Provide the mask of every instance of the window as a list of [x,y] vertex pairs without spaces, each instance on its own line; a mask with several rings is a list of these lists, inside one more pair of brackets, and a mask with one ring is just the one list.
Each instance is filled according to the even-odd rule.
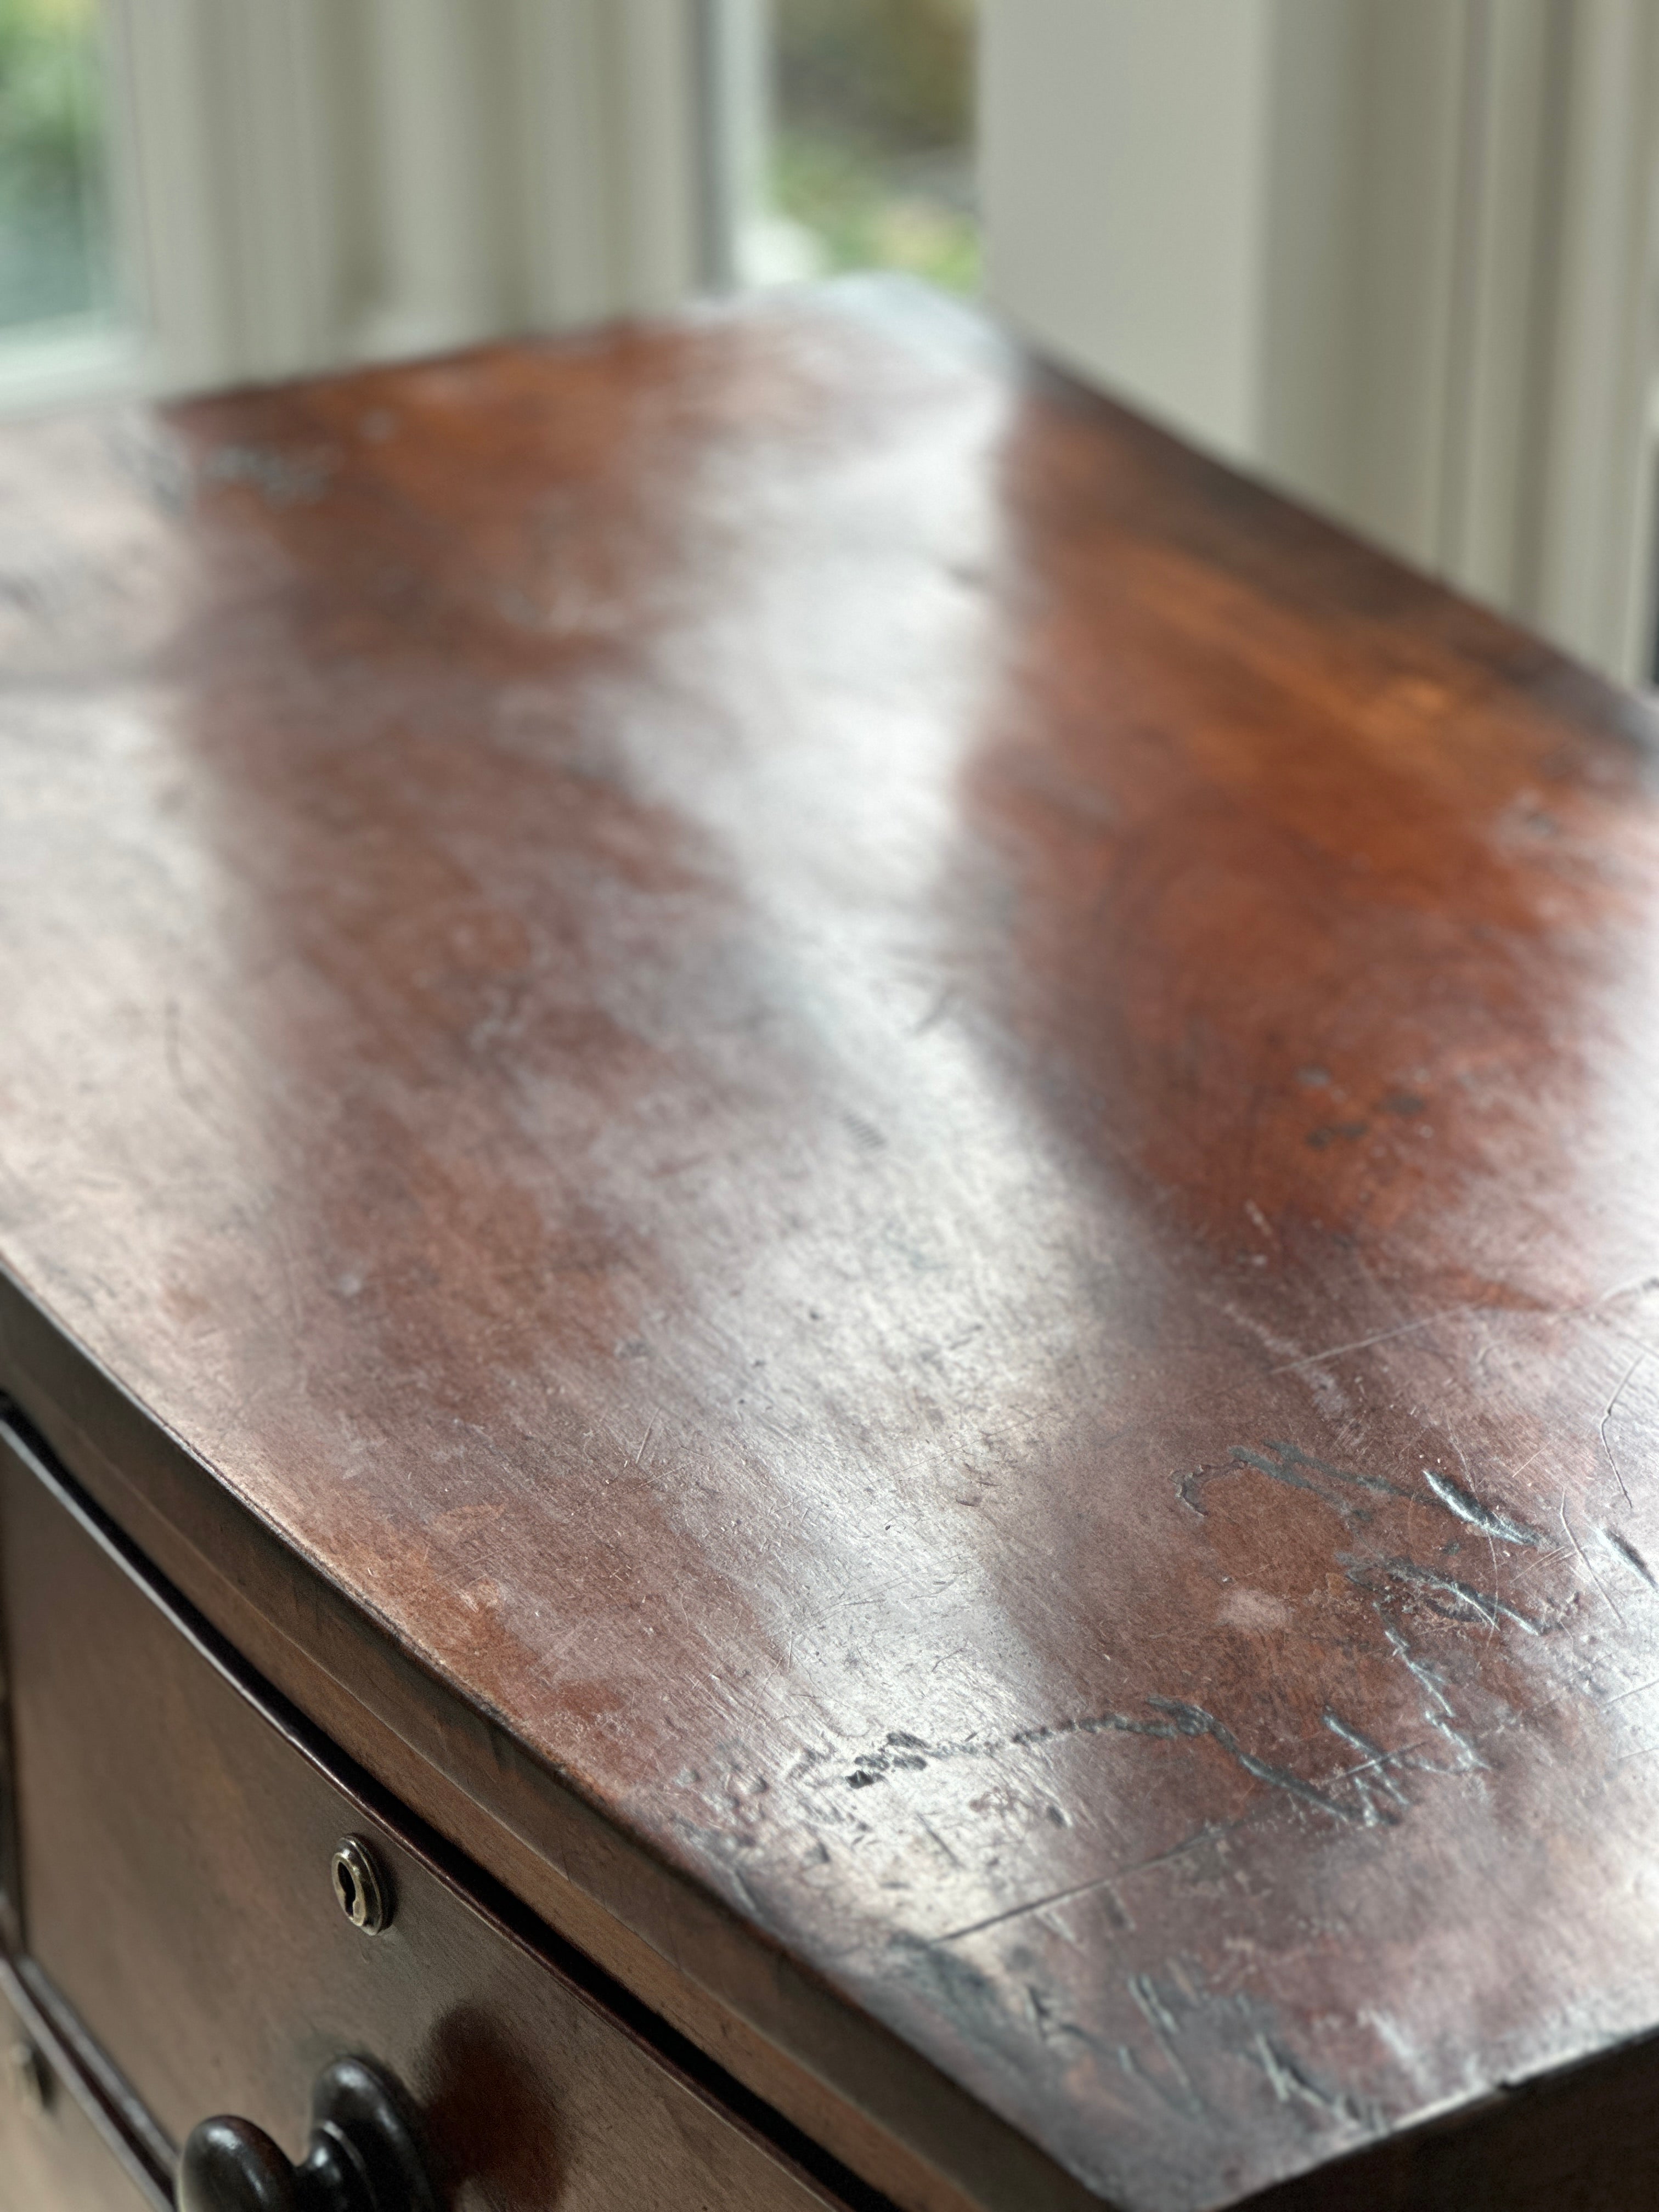
[[96,0],[0,0],[0,335],[6,337],[107,312],[112,298],[110,241],[105,179],[99,18]]
[[975,0],[726,0],[722,18],[730,131],[736,155],[732,273],[740,283],[767,284],[869,267],[902,270],[962,293],[977,289],[981,265],[975,191]]

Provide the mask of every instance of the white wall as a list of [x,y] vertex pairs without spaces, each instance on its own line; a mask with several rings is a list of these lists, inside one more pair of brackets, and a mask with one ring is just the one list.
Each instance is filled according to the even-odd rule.
[[990,291],[995,303],[1051,351],[1211,449],[1243,463],[1620,673],[1643,674],[1652,647],[1649,399],[1654,365],[1656,150],[1659,149],[1659,0],[984,0],[983,178]]
[[1242,458],[1256,451],[1260,414],[1262,231],[1271,125],[1269,58],[1272,0],[1007,0],[986,10],[981,69],[981,191],[991,287],[1000,307],[1068,361],[1107,374],[1118,390],[1167,419],[1198,428],[1209,443]]
[[1422,557],[1431,552],[1438,514],[1437,441],[1424,434],[1447,375],[1464,58],[1462,0],[988,0],[983,75],[983,179],[990,289],[997,305],[1054,351],[1201,443],[1345,513],[1362,513],[1378,536]]

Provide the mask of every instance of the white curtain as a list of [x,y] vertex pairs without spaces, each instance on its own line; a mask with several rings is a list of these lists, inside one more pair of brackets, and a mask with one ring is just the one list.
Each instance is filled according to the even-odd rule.
[[668,305],[696,286],[704,266],[696,11],[684,0],[110,0],[118,194],[154,387],[174,390],[284,373]]

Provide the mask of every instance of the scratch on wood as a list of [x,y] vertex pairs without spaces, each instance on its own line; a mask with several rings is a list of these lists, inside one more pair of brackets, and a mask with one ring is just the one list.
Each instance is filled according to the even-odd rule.
[[1595,1531],[1604,1544],[1650,1589],[1659,1589],[1659,1583],[1643,1556],[1631,1542],[1617,1532],[1607,1527],[1600,1527]]
[[1169,1850],[1059,1891],[1007,1908],[938,1937],[942,1943],[961,1940],[1024,1916],[1036,1913],[1103,1890],[1108,1911],[1115,1925],[1132,1926],[1118,1896],[1117,1886],[1127,1877],[1170,1863],[1209,1844],[1218,1843],[1244,1824],[1239,1820],[1208,1824]]
[[[1471,1613],[1494,1628],[1501,1620],[1510,1620],[1526,1633],[1535,1636],[1540,1632],[1540,1624],[1497,1595],[1403,1558],[1395,1558],[1376,1563],[1380,1571],[1392,1580],[1439,1593],[1451,1600],[1455,1610],[1429,1602],[1447,1619],[1466,1618]],[[1360,1588],[1370,1588],[1364,1565],[1355,1564],[1348,1566],[1348,1578]]]
[[1459,1754],[1459,1771],[1482,1769],[1486,1765],[1470,1738],[1455,1724],[1455,1709],[1445,1694],[1443,1675],[1430,1662],[1418,1658],[1395,1626],[1383,1618],[1383,1632],[1393,1653],[1426,1693],[1431,1706],[1424,1715],[1428,1723],[1444,1737]]
[[1182,2118],[1190,2119],[1201,2114],[1204,2108],[1194,2093],[1175,2095],[1144,2068],[1132,2049],[1126,2044],[1117,2046],[1121,2071],[1129,2078],[1152,2089],[1168,2106]]
[[1382,2116],[1372,2107],[1349,2094],[1331,2092],[1322,2088],[1295,2059],[1261,2029],[1257,2027],[1243,2048],[1243,2053],[1261,2067],[1278,2101],[1282,2104],[1302,2102],[1328,2118],[1341,2119],[1374,2133],[1382,2124]]
[[1072,2040],[1080,2042],[1091,2050],[1099,2048],[1099,2039],[1079,2024],[1058,2016],[1053,1998],[1036,1984],[1027,1982],[1026,1996],[1031,2018],[1043,2043]]
[[1249,1775],[1346,1823],[1370,1826],[1390,1820],[1391,1816],[1379,1813],[1362,1791],[1361,1810],[1341,1802],[1290,1770],[1278,1767],[1244,1750],[1229,1729],[1205,1709],[1184,1702],[1152,1696],[1146,1700],[1151,1706],[1168,1715],[1182,1735],[1191,1736],[1208,1735]]
[[[1006,1749],[1024,1749],[1078,1735],[1114,1732],[1167,1741],[1209,1737],[1250,1778],[1345,1823],[1366,1826],[1394,1826],[1398,1815],[1379,1802],[1374,1790],[1379,1788],[1401,1805],[1409,1802],[1388,1774],[1389,1765],[1406,1759],[1405,1753],[1389,1753],[1336,1716],[1326,1714],[1326,1726],[1364,1756],[1364,1765],[1339,1771],[1324,1788],[1246,1749],[1225,1723],[1200,1705],[1150,1694],[1144,1701],[1159,1717],[1146,1720],[1115,1711],[1020,1730],[1004,1739],[973,1739],[956,1744],[934,1745],[902,1730],[890,1732],[881,1749],[854,1754],[853,1770],[840,1778],[845,1787],[862,1790],[883,1783],[895,1769],[923,1770],[933,1761],[969,1756],[987,1758]],[[1103,1876],[994,1915],[938,1939],[947,1942],[1097,1887],[1115,1876]],[[1351,1788],[1354,1802],[1332,1794],[1334,1788]]]
[[1462,1317],[1475,1310],[1466,1304],[1440,1311],[1356,1340],[1340,1344],[1304,1357],[1269,1370],[1270,1376],[1290,1373],[1352,1352],[1364,1350],[1432,1326],[1440,1322]]
[[1095,1877],[1083,1882],[1007,1908],[947,1932],[934,1939],[940,1943],[951,1943],[966,1939],[1016,1918],[1078,1899],[1102,1888],[1109,1888],[1120,1879],[1121,1869],[1114,1869],[1111,1873]]
[[1485,1504],[1450,1479],[1427,1467],[1423,1469],[1424,1477],[1435,1494],[1456,1516],[1487,1534],[1514,1544],[1536,1547],[1543,1542],[1539,1534]]
[[1322,1475],[1329,1480],[1407,1502],[1414,1502],[1417,1493],[1383,1478],[1340,1468],[1315,1457],[1291,1442],[1269,1442],[1259,1452],[1236,1446],[1230,1455],[1237,1462],[1252,1467],[1276,1479],[1327,1497],[1330,1502],[1340,1504],[1344,1501],[1330,1496],[1321,1486],[1307,1479],[1308,1472]]
[[1646,1349],[1637,1352],[1609,1401],[1598,1425],[1598,1431],[1602,1446],[1626,1504],[1631,1504],[1630,1495],[1616,1457],[1612,1449],[1607,1433],[1609,1424],[1621,1398],[1638,1369],[1648,1356]]
[[1387,1753],[1357,1728],[1328,1709],[1322,1716],[1324,1725],[1350,1747],[1361,1752],[1367,1762],[1364,1767],[1347,1770],[1347,1778],[1362,1790],[1366,1786],[1364,1778],[1373,1774],[1376,1784],[1403,1807],[1411,1802],[1387,1770],[1403,1754]]
[[1560,1496],[1559,1517],[1573,1550],[1598,1592],[1622,1626],[1624,1618],[1619,1607],[1591,1565],[1571,1527],[1568,1515],[1565,1489]]
[[1181,2030],[1149,1974],[1137,1973],[1127,1977],[1127,1985],[1133,2000],[1148,2024],[1170,2069],[1181,2084],[1186,2099],[1194,2106],[1200,2102],[1196,2087],[1176,2044]]
[[1196,2100],[1195,2086],[1175,2043],[1180,2029],[1162,2002],[1149,1977],[1143,1974],[1129,1977],[1129,1987],[1134,2001],[1151,2027],[1164,2057],[1188,2098]]
[[1659,1676],[1647,1681],[1635,1685],[1608,1698],[1601,1701],[1603,1709],[1625,1699],[1659,1687]]
[[1120,1733],[1172,1740],[1180,1732],[1173,1726],[1114,1711],[1072,1718],[1016,1731],[1006,1737],[975,1737],[955,1742],[933,1743],[905,1731],[890,1731],[878,1750],[854,1754],[853,1772],[842,1777],[848,1787],[867,1789],[895,1771],[923,1771],[930,1764],[994,1756],[1007,1748],[1022,1749],[1073,1735]]
[[963,1863],[947,1843],[926,1819],[921,1818],[920,1826],[933,1845],[952,1868],[960,1870]]
[[1138,1972],[1128,1977],[1128,1986],[1136,2004],[1154,2030],[1162,2036],[1173,2037],[1179,2033],[1178,2025],[1166,2007],[1150,1976]]
[[1201,1518],[1206,1511],[1199,1498],[1205,1484],[1233,1470],[1249,1468],[1285,1485],[1316,1497],[1344,1514],[1364,1519],[1366,1514],[1334,1486],[1340,1486],[1412,1504],[1437,1506],[1492,1538],[1535,1550],[1544,1541],[1536,1531],[1481,1501],[1470,1491],[1438,1471],[1426,1467],[1421,1470],[1429,1494],[1381,1477],[1322,1460],[1293,1443],[1277,1440],[1255,1449],[1231,1446],[1226,1467],[1202,1467],[1177,1478],[1177,1496]]
[[1093,1734],[1107,1731],[1170,1738],[1179,1733],[1176,1729],[1163,1723],[1140,1720],[1115,1711],[1101,1715],[1067,1720],[1015,1733],[1008,1740],[1012,1747],[1022,1747],[1075,1734]]
[[1283,2053],[1279,2051],[1262,2031],[1257,2030],[1253,2039],[1255,2054],[1267,2075],[1276,2098],[1282,2104],[1298,2097],[1315,2103],[1321,2110],[1330,2111],[1333,2100],[1313,2088]]

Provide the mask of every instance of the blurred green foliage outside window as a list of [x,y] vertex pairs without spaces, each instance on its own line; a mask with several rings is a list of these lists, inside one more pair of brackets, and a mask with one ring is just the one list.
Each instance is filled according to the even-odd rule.
[[0,0],[0,332],[87,315],[107,308],[112,295],[100,77],[100,29],[97,0]]
[[769,185],[774,220],[793,234],[799,266],[777,273],[804,276],[869,267],[902,269],[963,293],[978,289],[981,255],[974,196],[976,8],[974,0],[770,0],[771,131]]

